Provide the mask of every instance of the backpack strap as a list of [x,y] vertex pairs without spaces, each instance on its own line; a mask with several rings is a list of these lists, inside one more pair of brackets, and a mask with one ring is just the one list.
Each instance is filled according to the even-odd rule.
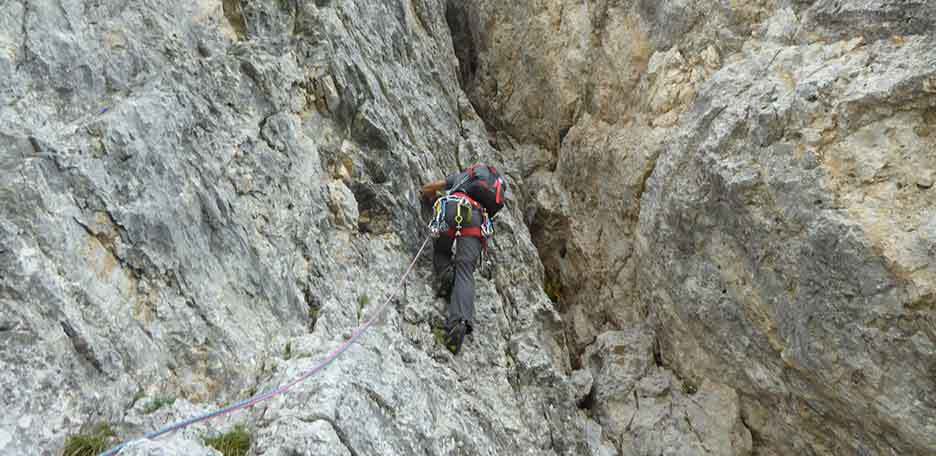
[[460,191],[452,194],[451,196],[459,198],[465,200],[475,208],[481,210],[483,213],[485,210],[483,206],[475,200],[465,193]]

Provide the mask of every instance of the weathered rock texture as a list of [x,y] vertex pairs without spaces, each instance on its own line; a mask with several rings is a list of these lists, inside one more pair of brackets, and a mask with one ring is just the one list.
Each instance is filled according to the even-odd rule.
[[[932,192],[936,156],[936,23],[936,2],[766,1],[762,2],[628,1],[577,2],[556,0],[532,4],[477,1],[463,8],[467,18],[455,24],[471,41],[458,52],[465,90],[495,133],[493,140],[526,176],[524,213],[547,271],[547,285],[560,305],[573,365],[591,365],[594,347],[606,345],[612,331],[650,323],[658,344],[658,361],[693,391],[717,384],[739,398],[741,419],[751,432],[755,454],[929,454],[936,451],[934,290],[936,286],[936,193]],[[624,408],[607,397],[591,406],[609,439]]]
[[[5,397],[0,432],[1,454],[58,454],[68,436],[100,422],[110,423],[122,438],[133,438],[171,422],[282,384],[338,346],[385,299],[423,238],[425,218],[417,198],[417,186],[477,159],[501,164],[457,82],[457,63],[442,3],[422,0],[236,2],[216,0],[155,2],[32,0],[6,2],[0,10],[0,208],[0,386]],[[229,420],[204,423],[182,437],[133,447],[131,454],[190,454],[201,445],[199,438],[245,421],[254,437],[254,454],[586,454],[585,422],[566,374],[567,358],[551,337],[555,314],[540,286],[543,272],[527,230],[515,210],[502,216],[496,246],[500,259],[490,279],[479,278],[479,325],[463,356],[454,358],[432,338],[444,307],[428,290],[429,260],[425,257],[382,323],[334,365],[290,395]],[[176,404],[152,411],[155,400],[175,396]]]
[[381,304],[423,240],[426,212],[417,199],[419,185],[481,159],[505,169],[514,192],[498,225],[492,271],[477,277],[479,326],[461,355],[453,358],[434,338],[444,304],[432,296],[427,256],[377,326],[339,360],[289,393],[228,418],[203,423],[164,439],[133,445],[123,455],[212,455],[201,439],[246,423],[257,455],[535,454],[648,455],[936,454],[936,1],[704,1],[212,0],[144,2],[113,0],[9,0],[0,7],[0,392],[0,454],[59,454],[67,436],[106,422],[127,439],[291,381],[339,345]]
[[[925,454],[936,450],[936,354],[933,350],[936,273],[936,195],[924,180],[936,167],[936,141],[927,133],[936,104],[936,40],[925,36],[865,43],[860,39],[823,45],[806,45],[777,49],[772,61],[746,60],[723,70],[704,86],[680,136],[667,147],[649,183],[641,215],[639,246],[654,255],[642,256],[638,270],[642,296],[658,320],[665,356],[691,379],[721,378],[744,395],[745,417],[764,444],[780,453],[859,454]],[[763,77],[754,81],[747,75],[761,70]]]

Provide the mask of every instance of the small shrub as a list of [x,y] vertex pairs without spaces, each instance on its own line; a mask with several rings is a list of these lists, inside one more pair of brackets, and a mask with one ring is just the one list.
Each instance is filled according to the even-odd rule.
[[441,327],[432,327],[432,331],[436,341],[440,345],[445,345],[445,329]]
[[562,296],[561,291],[562,286],[558,279],[548,276],[544,282],[544,291],[550,300],[555,303],[558,303]]
[[229,432],[213,438],[207,438],[204,440],[206,445],[211,447],[219,451],[225,456],[246,456],[251,444],[251,440],[250,435],[243,425],[237,425]]
[[151,414],[164,407],[173,405],[175,400],[175,396],[157,396],[152,400],[147,403],[143,408],[142,412],[145,414]]
[[446,336],[446,329],[443,327],[433,327],[432,329],[436,342],[450,351],[454,353],[455,349],[455,345],[447,345]]
[[284,349],[284,359],[288,360],[291,358],[292,354],[292,349],[291,342],[287,342]]
[[131,407],[139,401],[145,397],[145,393],[143,389],[141,388],[139,389],[138,389],[131,401]]
[[370,299],[367,294],[363,294],[358,296],[358,304],[357,315],[359,321],[363,318],[363,309],[370,303]]
[[683,392],[689,395],[695,395],[698,389],[692,382],[688,380],[684,380],[682,386],[682,388]]
[[108,424],[103,423],[96,426],[88,433],[69,436],[66,440],[63,456],[97,456],[107,450],[113,442],[112,438],[117,436]]

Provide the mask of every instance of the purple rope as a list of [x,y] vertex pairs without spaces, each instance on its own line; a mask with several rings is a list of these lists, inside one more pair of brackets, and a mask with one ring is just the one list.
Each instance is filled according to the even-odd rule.
[[[344,352],[374,324],[403,285],[407,277],[412,271],[418,259],[431,238],[427,236],[413,259],[395,287],[370,319],[356,329],[350,338],[333,351],[319,364],[304,372],[295,379],[275,389],[238,402],[218,410],[193,417],[171,425],[159,430],[148,433],[142,439],[150,440],[175,431],[186,428],[196,423],[217,417],[227,415],[241,409],[247,408],[285,393],[298,384],[319,372],[331,363]],[[98,456],[114,456],[129,445],[141,439],[121,443]]]

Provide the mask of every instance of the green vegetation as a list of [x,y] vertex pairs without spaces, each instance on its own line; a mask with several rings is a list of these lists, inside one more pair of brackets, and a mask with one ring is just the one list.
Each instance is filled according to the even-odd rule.
[[544,282],[544,291],[551,301],[555,303],[558,303],[562,296],[561,291],[562,286],[557,277],[553,277],[548,273]]
[[69,436],[66,441],[63,456],[96,456],[105,451],[113,444],[112,438],[117,436],[108,424],[103,423],[96,426],[88,433]]
[[284,353],[284,359],[288,360],[291,358],[292,354],[292,347],[291,342],[287,342],[285,346]]
[[153,399],[144,405],[142,412],[145,414],[150,414],[166,406],[170,406],[174,404],[175,400],[175,396],[158,396]]
[[432,329],[436,342],[450,351],[454,353],[455,349],[455,345],[446,345],[446,329],[442,327],[433,327]]
[[238,425],[228,432],[217,437],[204,439],[205,444],[219,451],[225,456],[246,456],[251,444],[251,440],[250,435],[243,425]]
[[309,306],[308,316],[313,323],[314,324],[317,320],[319,316],[321,309],[322,308],[318,307]]
[[444,346],[445,344],[445,329],[441,327],[432,327],[432,331],[436,341],[438,344]]
[[698,388],[692,383],[688,380],[684,380],[682,386],[682,388],[683,392],[689,395],[693,395],[697,392]]
[[131,401],[131,407],[137,403],[137,402],[145,397],[145,393],[143,389],[141,388],[139,389],[138,389]]
[[363,318],[363,309],[370,303],[370,299],[367,294],[359,295],[358,300],[357,317],[359,321]]

